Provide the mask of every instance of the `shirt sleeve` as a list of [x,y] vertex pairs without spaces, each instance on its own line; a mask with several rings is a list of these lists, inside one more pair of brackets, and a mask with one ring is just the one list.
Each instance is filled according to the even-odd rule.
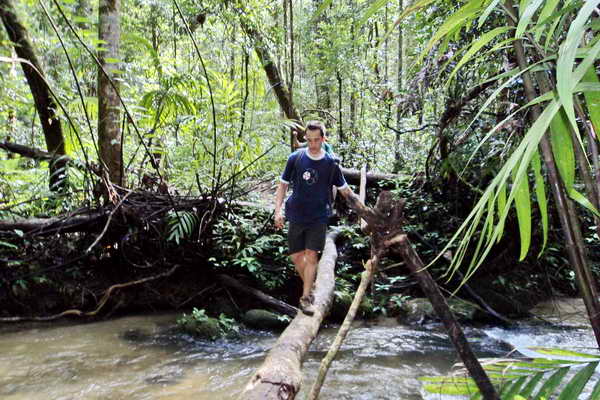
[[335,171],[334,173],[333,184],[339,189],[343,189],[348,186],[347,182],[346,182],[340,167],[339,164],[334,164]]
[[298,156],[297,152],[294,152],[289,156],[283,173],[280,179],[280,181],[284,183],[289,184],[290,182],[293,178],[294,168],[294,164],[297,156]]

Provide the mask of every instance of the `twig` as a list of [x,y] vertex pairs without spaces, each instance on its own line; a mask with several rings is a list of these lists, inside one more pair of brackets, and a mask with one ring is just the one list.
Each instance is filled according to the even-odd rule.
[[362,272],[360,283],[347,314],[327,354],[321,362],[317,378],[306,400],[316,400],[318,397],[328,371],[331,364],[349,331],[358,309],[365,295],[367,287],[372,279],[374,271],[377,269],[379,255],[375,254],[365,265],[365,271]]
[[101,233],[91,245],[86,249],[85,253],[88,253],[101,239],[105,234],[110,224],[112,218],[114,214],[119,208],[122,204],[129,196],[129,195],[134,192],[128,192],[119,202],[115,207],[110,213],[108,217],[107,221],[102,232]]

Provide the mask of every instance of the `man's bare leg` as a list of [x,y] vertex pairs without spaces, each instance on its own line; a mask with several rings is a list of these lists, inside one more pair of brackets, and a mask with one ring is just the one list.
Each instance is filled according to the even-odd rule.
[[304,287],[305,277],[305,251],[303,250],[298,252],[297,252],[290,255],[290,257],[302,281]]
[[304,253],[304,261],[305,259],[304,268],[303,293],[303,297],[308,297],[310,294],[315,280],[318,262],[318,253],[313,250],[306,249]]

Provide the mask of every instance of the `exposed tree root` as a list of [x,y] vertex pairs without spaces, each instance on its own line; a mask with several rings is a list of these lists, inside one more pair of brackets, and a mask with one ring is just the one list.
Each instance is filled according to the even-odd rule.
[[75,309],[67,310],[58,314],[44,317],[12,317],[0,318],[0,322],[13,322],[36,321],[53,321],[67,316],[88,317],[96,316],[108,301],[112,293],[117,290],[132,286],[137,285],[172,275],[180,266],[176,265],[166,272],[149,277],[126,283],[111,285],[106,291],[96,307],[93,311],[85,312]]

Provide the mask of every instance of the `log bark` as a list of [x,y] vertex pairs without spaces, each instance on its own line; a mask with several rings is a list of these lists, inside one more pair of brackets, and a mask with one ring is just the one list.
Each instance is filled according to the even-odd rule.
[[86,231],[99,226],[98,224],[105,220],[109,213],[105,210],[101,210],[85,215],[76,215],[66,218],[62,217],[58,218],[50,218],[6,219],[0,221],[0,231],[11,231],[17,229],[27,233],[34,233],[40,235],[55,233],[56,231],[67,232]]
[[258,299],[275,311],[294,317],[298,314],[298,309],[284,302],[264,293],[261,291],[244,285],[235,279],[227,275],[218,275],[219,281],[225,285],[247,294]]
[[[371,172],[366,174],[367,186],[371,186],[379,184],[383,189],[390,185],[385,181],[390,181],[403,177],[399,174],[375,173]],[[358,185],[360,184],[361,174],[360,170],[345,168],[342,167],[341,169],[344,176],[346,180],[349,184]]]
[[[57,160],[60,156],[38,149],[30,147],[7,141],[3,141],[5,142],[0,142],[0,148],[9,152],[18,154],[24,157],[42,161],[50,161]],[[72,161],[71,157],[66,156],[62,156],[61,159],[66,162]]]
[[[58,157],[66,155],[62,129],[60,120],[57,115],[58,107],[46,82],[43,71],[28,36],[27,30],[21,23],[10,0],[0,0],[0,16],[10,39],[14,44],[16,55],[29,63],[21,62],[23,71],[30,88],[35,105],[42,127],[48,152]],[[66,172],[66,163],[63,159],[59,159],[49,163],[50,176],[49,185],[51,190],[58,190],[67,187]]]
[[254,374],[239,398],[245,400],[271,400],[294,399],[300,388],[302,379],[301,370],[302,361],[311,343],[317,335],[321,323],[332,304],[335,283],[334,278],[334,269],[337,256],[337,252],[334,241],[338,233],[332,232],[327,235],[325,248],[319,264],[314,290],[315,302],[315,312],[313,316],[308,316],[300,312],[281,335],[276,343],[269,352],[263,364]]
[[86,169],[85,164],[79,160],[70,157],[65,155],[60,156],[35,148],[11,142],[5,140],[4,142],[0,142],[0,149],[6,150],[8,152],[18,154],[21,156],[41,161],[62,162],[69,165],[69,167],[73,167],[79,170],[88,170],[98,176],[100,176],[100,172],[96,164],[88,164]]

